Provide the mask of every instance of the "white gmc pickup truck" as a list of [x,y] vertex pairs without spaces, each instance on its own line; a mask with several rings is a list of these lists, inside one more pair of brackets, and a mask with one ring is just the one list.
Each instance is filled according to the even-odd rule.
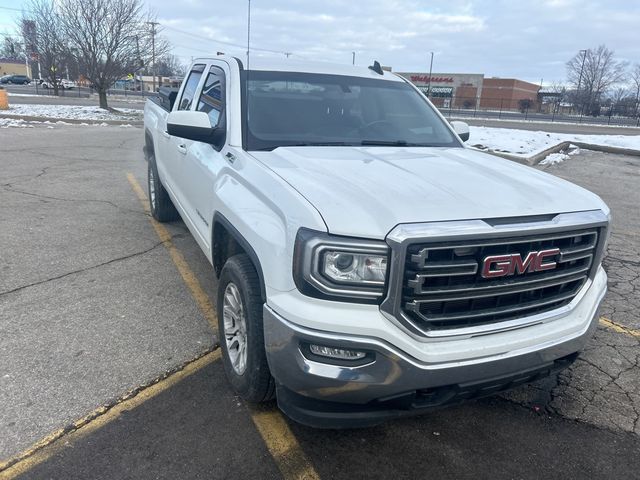
[[361,426],[486,395],[543,377],[572,363],[597,325],[599,306],[606,292],[606,275],[600,264],[608,236],[610,211],[598,196],[546,173],[464,147],[469,131],[465,124],[446,121],[414,85],[375,64],[369,68],[308,63],[251,61],[250,69],[234,56],[196,59],[178,91],[167,92],[145,105],[145,149],[152,216],[160,222],[182,218],[216,271],[220,342],[226,374],[236,393],[252,403],[277,398],[279,408],[296,421],[316,427]]

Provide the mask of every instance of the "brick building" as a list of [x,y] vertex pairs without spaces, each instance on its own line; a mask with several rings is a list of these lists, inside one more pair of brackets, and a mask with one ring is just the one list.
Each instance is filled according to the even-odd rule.
[[[483,74],[437,73],[433,73],[430,80],[428,73],[406,72],[396,72],[401,76],[407,79],[413,83],[424,93],[429,96],[434,104],[439,107],[450,108],[448,107],[464,108],[463,104],[471,102],[467,108],[475,108],[478,99],[481,95],[483,86]],[[431,86],[431,94],[429,95],[429,83]]]
[[483,92],[480,98],[480,103],[479,107],[483,109],[499,109],[514,110],[519,109],[525,104],[524,101],[529,101],[531,109],[536,105],[538,97],[539,85],[516,79],[490,78],[485,78],[483,84]]
[[431,83],[431,93],[429,97],[434,104],[441,108],[490,109],[516,110],[520,108],[522,100],[528,100],[531,108],[537,108],[537,102],[539,86],[535,84],[517,79],[485,78],[483,74],[454,73],[432,73],[430,82],[429,73],[407,72],[396,72],[413,83],[427,95],[430,83]]

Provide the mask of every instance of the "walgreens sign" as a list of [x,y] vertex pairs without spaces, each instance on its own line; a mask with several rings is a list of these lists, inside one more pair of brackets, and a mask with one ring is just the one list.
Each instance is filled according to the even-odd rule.
[[412,75],[410,78],[411,82],[438,83],[453,83],[454,81],[453,77],[431,77],[431,78],[427,75]]

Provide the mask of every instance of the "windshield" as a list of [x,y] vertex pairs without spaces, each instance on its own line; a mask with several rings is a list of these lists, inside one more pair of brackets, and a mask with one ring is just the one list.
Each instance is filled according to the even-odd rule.
[[248,78],[247,98],[244,105],[248,128],[245,141],[247,150],[268,150],[283,146],[342,145],[420,146],[461,147],[459,142],[429,104],[406,82],[336,75],[288,72],[249,71]]

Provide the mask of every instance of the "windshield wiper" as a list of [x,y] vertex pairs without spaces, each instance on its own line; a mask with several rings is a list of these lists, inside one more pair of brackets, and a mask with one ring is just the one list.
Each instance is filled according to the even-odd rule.
[[385,140],[362,140],[360,145],[367,146],[424,146],[422,147],[430,146],[429,144],[421,143],[411,143],[404,140],[387,141]]
[[255,149],[257,151],[270,151],[280,147],[284,148],[289,147],[325,146],[356,146],[360,144],[349,142],[335,141],[337,142],[311,142],[297,143],[277,145],[259,148]]

